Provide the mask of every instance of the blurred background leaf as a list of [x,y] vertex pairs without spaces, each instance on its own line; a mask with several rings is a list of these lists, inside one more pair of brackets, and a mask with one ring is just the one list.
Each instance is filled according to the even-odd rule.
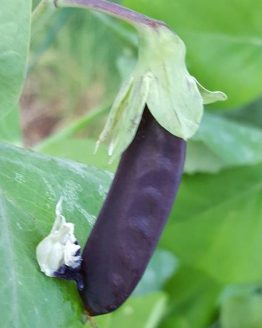
[[108,328],[122,327],[131,328],[135,327],[140,328],[154,328],[158,327],[159,322],[162,317],[166,307],[167,299],[163,292],[149,294],[143,297],[134,297],[130,299],[117,311],[109,315],[99,317],[95,320],[99,327]]
[[262,97],[253,101],[247,105],[239,108],[234,111],[231,111],[223,113],[224,116],[234,121],[235,121],[246,124],[247,125],[259,128],[261,131],[262,125]]
[[185,176],[172,214],[168,225],[164,232],[160,243],[161,247],[170,251],[179,259],[180,269],[167,286],[166,291],[170,297],[168,316],[163,323],[163,327],[170,327],[175,326],[179,317],[182,321],[181,327],[207,327],[217,315],[219,295],[228,284],[245,283],[255,283],[261,279],[262,275],[261,257],[262,247],[261,235],[262,231],[262,210],[261,206],[262,190],[262,169],[261,164],[256,166],[230,169],[215,175],[203,174],[197,174],[193,176]]
[[[220,282],[226,283],[249,282],[259,280],[262,275],[262,264],[260,264],[260,253],[262,246],[261,232],[262,226],[261,216],[262,210],[260,202],[262,194],[262,164],[255,166],[230,169],[215,175],[203,174],[198,174],[192,177],[185,176],[180,191],[178,199],[162,241],[162,246],[177,255],[180,260],[184,260],[189,265],[194,265],[200,270],[205,271]],[[257,270],[250,270],[253,266]]]
[[190,173],[201,172],[217,172],[223,168],[243,165],[256,164],[262,162],[262,149],[261,145],[262,139],[262,130],[245,123],[244,120],[235,121],[229,119],[225,116],[217,115],[206,112],[202,121],[200,128],[194,137],[189,141],[186,165],[186,172]]
[[227,287],[223,293],[221,297],[221,314],[220,316],[221,328],[258,328],[262,326],[262,314],[261,310],[262,302],[262,297],[261,282],[260,284],[246,285],[232,285]]
[[152,258],[142,279],[138,285],[132,295],[141,295],[146,294],[152,292],[160,291],[164,287],[164,283],[176,273],[179,266],[179,262],[177,258],[171,253],[165,250],[157,249]]
[[7,0],[1,0],[0,23],[0,33],[1,37],[0,46],[0,140],[7,140],[13,142],[18,142],[20,139],[20,133],[19,118],[18,103],[22,88],[23,81],[24,81],[29,47],[30,35],[31,9],[31,0],[15,0],[11,1]]
[[224,286],[202,270],[198,270],[193,265],[181,264],[178,271],[166,285],[165,290],[169,297],[169,301],[167,305],[166,311],[159,327],[164,328],[192,328],[190,327],[199,328],[207,328],[217,315],[217,300]]

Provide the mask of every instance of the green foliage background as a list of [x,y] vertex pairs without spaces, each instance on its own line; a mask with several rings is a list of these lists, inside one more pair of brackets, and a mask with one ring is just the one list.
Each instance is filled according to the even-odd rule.
[[[0,259],[0,278],[2,282],[0,290],[1,327],[55,327],[74,328],[91,326],[85,317],[82,305],[73,284],[45,277],[39,270],[35,258],[35,246],[49,231],[53,222],[55,205],[62,194],[64,198],[64,216],[76,224],[76,234],[82,246],[85,242],[105,197],[117,164],[109,165],[105,145],[94,156],[93,149],[113,99],[122,81],[135,63],[137,51],[137,38],[134,30],[116,20],[97,13],[74,9],[46,10],[31,22],[31,11],[37,6],[37,0],[32,4],[27,0],[1,0],[0,21]],[[261,19],[262,1],[238,0],[220,0],[216,2],[205,0],[123,0],[123,4],[153,17],[164,20],[186,42],[189,71],[208,88],[221,90],[227,93],[229,101],[213,106],[208,106],[200,129],[188,145],[185,173],[177,200],[158,248],[140,284],[130,299],[117,312],[95,319],[99,328],[131,327],[148,328],[261,328],[262,280],[262,102],[262,24]],[[31,151],[24,148],[27,132],[19,127],[19,115],[23,123],[30,106],[28,95],[34,100],[35,113],[59,115],[59,123],[54,131],[43,140],[31,143]],[[18,103],[23,85],[21,108]]]

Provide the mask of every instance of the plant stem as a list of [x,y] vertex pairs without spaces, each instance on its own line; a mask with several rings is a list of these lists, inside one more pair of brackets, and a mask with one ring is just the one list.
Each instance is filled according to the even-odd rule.
[[55,5],[58,7],[75,7],[91,9],[111,15],[127,22],[137,27],[142,25],[146,25],[152,27],[152,28],[160,26],[165,26],[167,25],[163,22],[153,19],[142,14],[127,8],[118,4],[114,3],[104,0],[54,0]]

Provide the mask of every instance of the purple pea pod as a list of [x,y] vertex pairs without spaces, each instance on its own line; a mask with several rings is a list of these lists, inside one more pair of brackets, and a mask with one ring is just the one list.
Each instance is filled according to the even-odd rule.
[[186,141],[173,135],[161,127],[146,108],[134,140],[123,154],[117,171],[109,192],[89,238],[83,251],[81,267],[84,284],[84,288],[80,291],[85,307],[90,315],[99,315],[111,312],[120,306],[130,295],[143,275],[165,225],[177,193],[183,171],[185,157]]

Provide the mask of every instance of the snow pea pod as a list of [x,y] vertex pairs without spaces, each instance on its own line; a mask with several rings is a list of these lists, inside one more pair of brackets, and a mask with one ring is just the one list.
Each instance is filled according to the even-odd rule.
[[79,291],[89,315],[98,315],[108,313],[119,307],[133,291],[143,274],[159,239],[168,217],[177,193],[183,171],[185,156],[186,142],[182,139],[171,134],[158,124],[146,107],[141,122],[135,137],[131,144],[123,154],[114,179],[103,206],[83,251],[81,269],[85,288]]

